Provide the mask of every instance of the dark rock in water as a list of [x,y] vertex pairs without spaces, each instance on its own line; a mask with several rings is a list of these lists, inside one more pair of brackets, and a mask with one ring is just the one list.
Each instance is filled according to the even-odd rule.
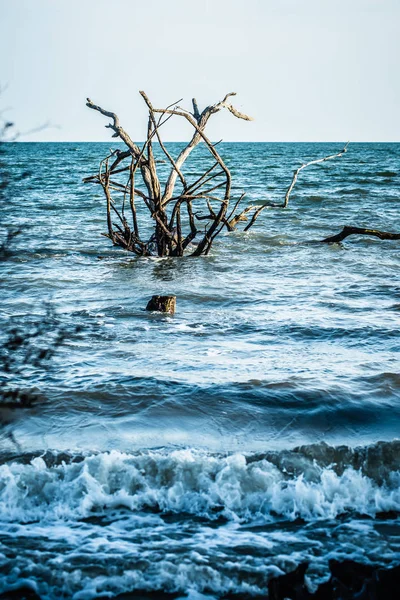
[[146,311],[154,311],[173,314],[175,313],[176,303],[176,296],[164,296],[154,295],[148,303],[146,307]]
[[287,599],[296,600],[398,600],[400,596],[400,565],[390,569],[386,569],[358,563],[351,560],[337,561],[332,559],[329,564],[331,576],[329,580],[319,586],[315,593],[311,593],[305,584],[304,577],[309,563],[302,563],[293,571],[271,580],[268,586],[268,600],[283,600]]
[[271,600],[283,600],[287,598],[298,600],[308,599],[310,594],[304,580],[305,573],[308,567],[308,563],[302,563],[295,570],[270,580],[268,587],[268,598]]
[[0,595],[0,600],[41,600],[34,590],[26,586],[14,590],[5,592]]
[[380,568],[369,565],[360,564],[350,560],[340,561],[331,560],[329,565],[331,571],[332,599],[337,600],[397,600],[400,596],[400,565],[396,567],[389,569]]
[[[364,590],[374,578],[375,571],[374,566],[357,563],[351,560],[345,560],[341,561],[331,560],[329,564],[331,575],[331,582],[333,589],[336,595],[332,597],[347,597],[352,598],[358,596],[360,592]],[[371,598],[376,597],[371,595]]]
[[379,593],[379,597],[388,600],[393,600],[396,598],[398,599],[400,595],[400,565],[391,569],[378,569],[376,573],[377,584],[377,588]]

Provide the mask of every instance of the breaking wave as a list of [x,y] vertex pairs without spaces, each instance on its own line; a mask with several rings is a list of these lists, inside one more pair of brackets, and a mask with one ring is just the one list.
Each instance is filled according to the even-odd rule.
[[253,455],[238,453],[223,456],[190,449],[148,451],[134,454],[128,454],[115,451],[90,455],[55,455],[50,453],[32,458],[26,463],[19,461],[8,462],[0,466],[0,509],[2,521],[77,520],[114,509],[195,515],[212,520],[219,518],[241,521],[284,519],[329,519],[348,512],[374,516],[378,513],[391,511],[400,512],[400,442],[396,441],[353,450],[347,447],[334,448],[323,444],[301,447],[291,451]]

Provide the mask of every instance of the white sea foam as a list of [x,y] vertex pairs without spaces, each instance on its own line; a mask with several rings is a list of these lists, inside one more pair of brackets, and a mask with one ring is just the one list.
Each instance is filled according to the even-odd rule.
[[310,480],[303,474],[288,476],[266,459],[248,462],[243,454],[235,454],[223,457],[190,450],[178,450],[170,452],[154,451],[135,455],[126,454],[115,451],[88,456],[79,461],[47,466],[44,458],[36,457],[28,465],[15,462],[0,466],[0,512],[2,521],[60,520],[76,520],[110,509],[124,508],[134,511],[146,510],[190,514],[212,519],[221,516],[233,521],[270,520],[277,517],[292,519],[299,517],[308,520],[332,518],[350,511],[373,516],[381,511],[400,511],[400,473],[393,472],[385,484],[379,485],[360,471],[348,466],[339,476],[332,468],[319,468]]
[[[347,557],[361,562],[378,561],[390,566],[397,560],[391,544],[375,528],[375,520],[364,517],[383,511],[400,510],[399,472],[393,471],[383,480],[367,476],[352,466],[337,468],[321,467],[314,461],[313,469],[293,474],[264,457],[237,453],[225,456],[187,449],[173,451],[161,450],[130,454],[115,451],[84,456],[59,455],[47,453],[28,462],[10,462],[0,466],[0,523],[2,550],[0,564],[5,574],[0,580],[0,592],[20,586],[23,573],[26,584],[36,589],[42,599],[66,598],[81,600],[115,595],[137,589],[188,594],[192,600],[215,599],[232,592],[241,595],[265,594],[270,579],[294,568],[301,562],[310,562],[308,576],[313,584],[326,578],[328,559]],[[278,465],[281,458],[288,464],[288,454],[275,456]],[[306,522],[286,523],[297,517],[302,517]]]

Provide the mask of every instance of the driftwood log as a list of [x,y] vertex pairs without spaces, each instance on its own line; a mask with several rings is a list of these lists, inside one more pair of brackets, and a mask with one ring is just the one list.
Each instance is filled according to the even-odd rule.
[[400,234],[396,233],[383,232],[379,230],[367,228],[362,228],[350,226],[344,226],[342,230],[339,234],[320,240],[320,243],[338,243],[342,241],[346,238],[351,235],[364,235],[377,237],[382,240],[400,240]]

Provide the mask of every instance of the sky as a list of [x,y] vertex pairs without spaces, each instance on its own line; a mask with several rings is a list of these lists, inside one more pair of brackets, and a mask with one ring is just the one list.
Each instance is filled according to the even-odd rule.
[[[0,96],[0,106],[7,118],[15,121],[22,133],[49,121],[51,126],[21,138],[34,141],[108,141],[112,132],[104,127],[108,120],[84,106],[86,97],[119,115],[122,124],[136,141],[144,140],[147,120],[146,108],[138,92],[144,89],[156,107],[163,107],[181,98],[183,107],[190,108],[192,96],[196,97],[201,108],[222,99],[227,92],[236,91],[235,107],[255,118],[253,122],[240,121],[226,111],[214,115],[209,123],[208,133],[212,140],[246,141],[400,141],[400,84],[399,69],[400,47],[400,0],[0,0],[0,82],[4,89]],[[182,119],[174,119],[165,126],[165,140],[185,140],[190,133]]]

